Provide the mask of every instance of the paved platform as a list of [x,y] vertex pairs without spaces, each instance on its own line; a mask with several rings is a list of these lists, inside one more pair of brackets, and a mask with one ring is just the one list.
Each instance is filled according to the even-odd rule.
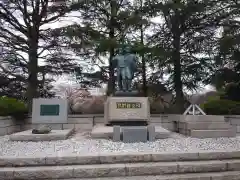
[[23,131],[21,132],[15,133],[9,136],[9,139],[12,141],[46,141],[59,140],[63,140],[67,139],[69,135],[73,132],[73,129],[69,129],[65,130],[53,130],[48,134],[32,134],[32,130]]
[[[99,125],[95,125],[97,126],[94,126],[91,133],[91,137],[93,138],[97,138],[102,139],[100,138],[107,139],[112,139],[113,137],[113,127],[111,126]],[[155,126],[155,132],[156,136],[155,139],[164,139],[170,137],[171,133],[171,132],[166,129],[165,129],[160,126]]]

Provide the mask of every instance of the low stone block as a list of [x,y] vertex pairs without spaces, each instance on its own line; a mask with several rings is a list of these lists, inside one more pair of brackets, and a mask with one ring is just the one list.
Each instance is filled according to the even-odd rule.
[[92,124],[93,122],[93,117],[75,117],[77,118],[73,117],[69,117],[67,122],[70,124]]
[[171,133],[169,130],[162,128],[164,127],[159,126],[155,126],[155,129],[156,137],[154,138],[159,139],[164,139],[169,137]]
[[73,176],[76,178],[90,178],[105,177],[124,176],[126,175],[125,166],[124,164],[106,164],[102,165],[92,165],[76,166],[74,167]]
[[227,164],[225,162],[218,160],[214,160],[216,161],[205,161],[187,162],[179,162],[177,163],[179,168],[179,173],[190,173],[207,172],[218,172],[225,171],[227,168]]
[[39,165],[45,165],[45,157],[30,157],[26,156],[22,157],[10,157],[0,156],[0,166],[10,167],[21,166],[26,166],[30,165],[28,166]]
[[150,162],[151,160],[151,154],[141,153],[131,153],[127,152],[129,153],[100,153],[99,155],[101,164],[110,163],[124,163],[145,162]]
[[77,160],[78,164],[100,164],[100,159],[99,154],[83,154],[85,155],[77,156]]
[[193,152],[189,153],[191,152],[181,153],[177,153],[173,152],[175,153],[153,153],[151,154],[152,158],[150,159],[154,162],[165,161],[191,161],[198,160],[199,158],[198,154],[197,152]]
[[8,118],[7,116],[6,119],[1,119],[0,122],[0,127],[6,127],[14,125],[14,121],[13,120]]
[[75,129],[74,124],[63,124],[63,129],[74,129],[74,127]]
[[108,139],[113,137],[113,127],[109,126],[101,125],[97,125],[95,126],[94,126],[91,133],[91,137],[94,138],[104,138]]
[[148,175],[155,175],[170,174],[175,173],[178,171],[178,167],[177,163],[173,162],[166,162],[164,163],[161,162],[157,163],[142,163],[130,164],[126,164],[126,169],[128,177],[129,176],[133,176]]
[[227,163],[227,170],[232,171],[239,171],[240,169],[240,160],[224,160],[225,163]]
[[192,137],[201,138],[211,138],[226,137],[232,137],[236,136],[236,132],[234,130],[230,129],[226,130],[191,130],[191,135]]
[[149,125],[148,128],[148,140],[151,141],[155,141],[156,134],[155,131],[155,126],[153,125]]
[[19,132],[21,130],[20,125],[17,125],[13,126],[7,127],[7,134],[11,134],[15,132]]
[[8,135],[7,134],[7,128],[6,127],[2,127],[1,129],[0,127],[0,136]]
[[10,140],[15,141],[44,141],[59,140],[63,140],[67,139],[67,137],[71,134],[73,130],[71,129],[67,129],[69,130],[53,130],[48,134],[32,134],[32,130],[22,131],[24,132],[15,133],[9,136]]
[[147,140],[148,133],[147,131],[147,127],[145,126],[140,127],[142,126],[138,127],[122,127],[123,142],[126,143],[142,142],[146,142]]
[[86,130],[91,130],[92,128],[92,124],[74,124],[75,129],[76,131],[81,130],[85,131]]
[[97,123],[102,123],[102,125],[105,121],[104,117],[94,117],[93,121],[95,122],[93,123],[99,124]]
[[12,180],[13,178],[13,172],[14,174],[13,169],[5,168],[0,168],[0,179],[3,180]]
[[14,170],[14,175],[13,175],[15,179],[55,179],[72,178],[73,176],[73,168],[70,166],[63,166],[65,167],[57,166],[52,166],[51,168],[42,166],[43,167],[34,167],[28,168],[30,167],[24,167],[18,168]]
[[113,141],[117,142],[121,140],[121,127],[119,126],[114,126],[113,129]]
[[199,155],[199,159],[203,160],[207,160],[222,159],[227,159],[240,158],[240,151],[221,151],[209,152],[203,151],[201,152],[200,150]]
[[226,171],[228,172],[224,172],[218,173],[220,172],[214,173],[212,173],[211,176],[211,180],[238,180],[240,175],[240,172],[238,171],[232,171],[234,172]]

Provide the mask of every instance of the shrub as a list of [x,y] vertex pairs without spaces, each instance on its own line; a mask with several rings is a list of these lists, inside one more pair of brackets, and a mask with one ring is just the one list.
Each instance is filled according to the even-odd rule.
[[215,115],[240,115],[240,102],[228,100],[222,99],[210,99],[210,100],[200,106],[206,114]]
[[17,120],[23,120],[25,116],[27,113],[27,108],[24,102],[18,100],[13,98],[4,97],[0,97],[0,116],[11,116]]

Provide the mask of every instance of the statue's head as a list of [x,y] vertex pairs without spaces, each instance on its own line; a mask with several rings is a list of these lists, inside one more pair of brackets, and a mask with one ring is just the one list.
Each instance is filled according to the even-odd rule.
[[131,53],[131,48],[129,46],[125,46],[122,50],[122,51],[124,54],[127,53]]

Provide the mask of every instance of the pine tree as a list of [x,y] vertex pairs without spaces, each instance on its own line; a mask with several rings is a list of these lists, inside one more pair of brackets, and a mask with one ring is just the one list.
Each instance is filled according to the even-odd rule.
[[151,1],[149,11],[155,16],[161,16],[163,21],[163,22],[156,26],[157,30],[152,40],[156,45],[161,47],[165,50],[164,54],[160,56],[161,60],[160,63],[168,72],[170,76],[168,84],[173,85],[176,95],[176,105],[179,112],[183,112],[184,97],[183,88],[186,87],[189,89],[196,88],[206,75],[206,74],[212,66],[212,57],[207,55],[212,53],[214,38],[218,24],[222,18],[221,16],[225,13],[225,8],[228,6],[221,2],[212,0],[204,0],[202,1],[194,0],[181,1],[183,0],[161,1]]
[[[72,63],[63,57],[63,54],[58,43],[59,37],[56,37],[53,31],[48,28],[44,28],[45,25],[55,22],[72,10],[74,6],[67,6],[66,3],[56,4],[55,1],[47,0],[16,0],[12,1],[0,1],[0,14],[1,18],[0,29],[0,41],[2,46],[5,47],[5,51],[10,56],[15,58],[11,58],[6,62],[1,64],[1,71],[8,75],[16,77],[23,82],[27,83],[26,97],[29,105],[29,109],[31,110],[31,105],[32,99],[39,96],[38,89],[39,87],[45,83],[38,80],[39,75],[45,76],[47,72],[58,73],[61,68],[61,72],[71,69]],[[6,64],[20,70],[16,73],[10,69],[5,68]],[[39,65],[40,59],[44,59],[46,65],[41,67]]]

